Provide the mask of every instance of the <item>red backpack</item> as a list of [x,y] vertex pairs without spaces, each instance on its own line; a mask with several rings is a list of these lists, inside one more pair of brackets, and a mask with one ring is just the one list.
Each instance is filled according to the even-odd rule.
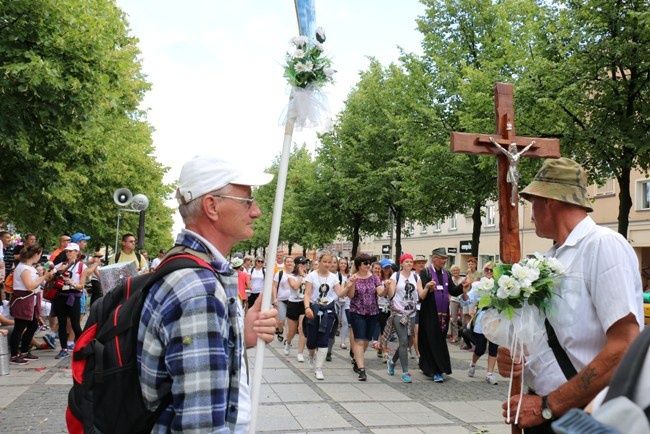
[[69,393],[66,420],[69,433],[149,433],[161,413],[172,401],[171,393],[164,398],[156,411],[152,412],[145,407],[141,391],[137,362],[137,337],[140,317],[146,296],[153,285],[167,274],[183,268],[205,268],[214,271],[210,264],[195,256],[182,253],[167,257],[154,272],[128,278],[93,304],[84,331],[75,344],[72,360],[73,386]]

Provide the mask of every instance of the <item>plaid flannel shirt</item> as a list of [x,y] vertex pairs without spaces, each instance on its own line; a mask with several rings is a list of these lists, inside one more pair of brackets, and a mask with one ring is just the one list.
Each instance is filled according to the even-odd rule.
[[234,430],[237,419],[237,408],[239,397],[239,380],[243,347],[243,331],[238,320],[237,275],[232,273],[228,263],[213,247],[208,247],[191,232],[184,231],[178,236],[176,244],[216,257],[211,264],[219,274],[218,278],[208,269],[184,269],[170,273],[153,286],[145,301],[139,325],[137,350],[140,380],[144,401],[150,410],[155,410],[170,389],[174,400],[161,414],[152,432],[160,433],[165,432],[201,433],[209,432],[226,433]]

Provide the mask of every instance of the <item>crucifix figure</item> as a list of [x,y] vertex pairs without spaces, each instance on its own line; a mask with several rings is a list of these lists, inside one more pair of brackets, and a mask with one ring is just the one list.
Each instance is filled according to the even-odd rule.
[[[544,158],[560,158],[559,140],[547,138],[534,138],[531,143],[520,150],[518,143],[528,142],[532,138],[516,137],[514,124],[513,85],[506,83],[496,83],[494,87],[495,97],[496,133],[497,139],[491,135],[451,132],[451,152],[457,152],[475,154],[491,154],[497,156],[498,175],[500,242],[500,260],[507,264],[514,264],[521,259],[519,232],[518,210],[516,206],[518,198],[517,185],[519,174],[517,168],[522,156]],[[516,376],[517,381],[513,381],[512,386],[513,391],[519,390],[521,378]],[[513,424],[512,429],[512,434],[520,434],[522,430]]]
[[507,150],[500,145],[494,138],[490,137],[491,143],[495,145],[502,153],[506,155],[509,161],[509,165],[507,178],[507,182],[511,184],[511,206],[515,208],[518,191],[518,185],[519,177],[518,166],[521,155],[530,149],[535,144],[534,140],[521,151],[519,151],[516,143],[512,142]]
[[[560,154],[559,140],[551,138],[539,138],[517,137],[515,131],[513,97],[513,85],[508,83],[496,83],[494,87],[495,99],[496,133],[492,135],[454,132],[451,133],[451,148],[452,152],[475,154],[488,154],[497,156],[498,173],[497,182],[499,197],[500,255],[501,262],[511,264],[518,262],[521,256],[520,248],[518,212],[516,205],[518,199],[517,184],[519,174],[517,167],[522,157],[553,158],[558,158]],[[525,147],[517,143],[531,143]]]

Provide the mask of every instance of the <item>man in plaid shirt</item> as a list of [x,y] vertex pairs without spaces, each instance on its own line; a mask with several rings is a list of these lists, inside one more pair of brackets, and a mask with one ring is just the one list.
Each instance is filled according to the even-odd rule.
[[244,345],[253,346],[259,337],[269,344],[274,338],[277,311],[272,309],[260,314],[260,301],[250,308],[246,317],[238,300],[237,274],[231,269],[225,257],[236,243],[253,236],[253,220],[262,214],[251,195],[251,186],[269,183],[273,175],[239,172],[232,163],[213,157],[201,156],[191,160],[182,167],[176,196],[185,227],[178,236],[173,251],[182,250],[209,262],[218,273],[203,268],[183,269],[170,273],[153,286],[145,301],[138,330],[138,356],[140,380],[144,400],[150,410],[155,410],[171,390],[172,402],[161,414],[152,432],[202,433],[207,432],[247,432],[251,414],[250,390],[243,351]]

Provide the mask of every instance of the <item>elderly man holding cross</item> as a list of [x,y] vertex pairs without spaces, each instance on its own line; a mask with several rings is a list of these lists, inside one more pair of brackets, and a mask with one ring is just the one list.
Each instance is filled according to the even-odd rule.
[[[531,203],[537,236],[554,240],[556,244],[545,254],[556,258],[568,268],[557,283],[550,313],[545,323],[546,332],[528,348],[523,369],[524,377],[530,393],[523,396],[517,425],[528,433],[553,433],[549,423],[572,408],[583,407],[606,386],[627,348],[638,334],[643,323],[640,276],[637,267],[638,260],[629,243],[619,234],[607,228],[598,226],[588,215],[592,208],[586,191],[587,179],[583,168],[572,160],[565,158],[547,160],[531,183],[520,194]],[[508,350],[500,347],[498,361],[500,373],[508,377],[513,364]],[[520,397],[516,394],[503,404],[505,418],[509,407],[512,415],[516,412]],[[522,365],[515,365],[515,376],[521,375]]]

